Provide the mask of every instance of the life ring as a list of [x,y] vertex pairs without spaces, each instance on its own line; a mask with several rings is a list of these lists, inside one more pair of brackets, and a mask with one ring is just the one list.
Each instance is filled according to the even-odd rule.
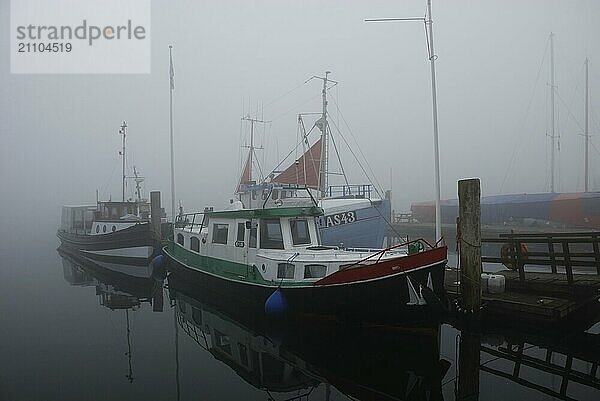
[[[512,270],[516,270],[517,268],[516,257],[513,257],[513,244],[506,243],[502,245],[500,253],[502,264],[508,268]],[[520,243],[521,262],[525,262],[528,258],[528,248],[526,244]]]

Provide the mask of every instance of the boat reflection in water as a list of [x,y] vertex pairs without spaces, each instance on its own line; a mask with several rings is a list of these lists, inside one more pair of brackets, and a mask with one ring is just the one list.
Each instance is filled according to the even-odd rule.
[[[73,252],[61,246],[57,250],[62,259],[64,279],[73,286],[95,286],[100,305],[114,311],[125,310],[128,353],[129,372],[126,376],[129,381],[133,382],[133,376],[130,319],[129,312],[139,309],[144,302],[150,304],[155,312],[163,312],[163,290],[164,272],[156,270],[150,265],[145,267],[133,266],[114,260],[109,264],[102,264],[92,260],[77,252]],[[135,275],[129,275],[122,272],[135,272]]]
[[[77,252],[72,252],[62,246],[57,249],[59,254],[62,258],[64,279],[72,285],[79,286],[95,286],[101,305],[113,310],[118,309],[137,309],[143,302],[150,303],[155,311],[162,311],[163,307],[162,291],[163,273],[154,269],[152,265],[135,267],[116,261],[112,261],[110,264],[94,261]],[[132,272],[128,274],[123,272]]]
[[267,393],[269,399],[327,399],[334,392],[353,399],[373,399],[394,400],[398,399],[431,400],[442,399],[441,384],[450,363],[440,359],[438,342],[439,326],[392,328],[379,327],[361,328],[308,318],[275,322],[266,321],[263,314],[257,314],[243,304],[237,304],[208,297],[173,273],[169,277],[169,296],[174,305],[176,323],[176,337],[182,331],[199,345],[232,369],[249,384]]

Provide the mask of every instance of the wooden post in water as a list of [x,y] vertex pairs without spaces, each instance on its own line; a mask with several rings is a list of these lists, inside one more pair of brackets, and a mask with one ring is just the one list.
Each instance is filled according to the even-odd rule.
[[456,397],[457,400],[466,400],[475,401],[479,399],[479,387],[481,342],[479,334],[471,333],[467,331],[462,331],[460,337],[458,371],[458,393]]
[[477,178],[471,179],[459,180],[458,185],[459,207],[459,231],[461,235],[459,239],[460,265],[461,276],[460,280],[461,298],[461,304],[464,309],[477,313],[480,309],[481,297],[481,275],[482,271],[481,252],[481,230],[480,219],[481,215],[480,206],[480,180]]
[[162,239],[161,234],[161,196],[160,191],[151,191],[150,194],[151,216],[151,229],[153,238],[156,243],[160,245],[161,239]]

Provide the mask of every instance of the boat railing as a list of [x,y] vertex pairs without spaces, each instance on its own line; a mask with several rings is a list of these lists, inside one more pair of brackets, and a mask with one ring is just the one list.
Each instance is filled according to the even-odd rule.
[[419,252],[419,251],[428,249],[429,250],[445,245],[445,241],[443,237],[433,245],[424,238],[419,238],[407,241],[382,249],[378,250],[372,254],[367,257],[360,260],[352,264],[346,265],[339,270],[343,270],[357,266],[365,265],[371,263],[365,263],[370,261],[375,258],[374,263],[378,263],[385,254],[385,253],[402,248],[406,248],[409,252],[407,253],[411,254],[411,249],[414,249],[414,252]]
[[204,226],[205,220],[205,212],[195,212],[193,213],[181,213],[176,216],[175,221],[174,227],[178,229],[187,230],[191,232],[195,229],[201,231]]
[[327,196],[334,198],[339,197],[343,198],[347,197],[364,198],[370,199],[373,189],[371,184],[354,184],[352,185],[341,185],[329,186],[327,190]]
[[362,253],[370,252],[368,253],[378,252],[382,251],[382,248],[363,248],[359,247],[345,248],[346,247],[342,248],[347,251],[356,252],[364,252]]

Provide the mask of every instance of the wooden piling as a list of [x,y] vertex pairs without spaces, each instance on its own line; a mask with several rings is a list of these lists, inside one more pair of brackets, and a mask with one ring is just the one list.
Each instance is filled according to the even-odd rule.
[[458,392],[456,398],[458,400],[466,400],[477,401],[479,398],[480,360],[481,341],[479,334],[471,333],[467,331],[463,331],[460,336],[458,371]]
[[459,227],[460,237],[459,241],[460,263],[461,276],[460,280],[461,296],[461,306],[468,311],[479,312],[481,301],[481,275],[482,271],[481,252],[481,234],[480,185],[480,180],[476,178],[474,179],[466,179],[458,181],[459,211]]
[[153,239],[159,244],[160,244],[162,238],[161,235],[161,196],[160,191],[150,191],[151,216],[151,227]]

